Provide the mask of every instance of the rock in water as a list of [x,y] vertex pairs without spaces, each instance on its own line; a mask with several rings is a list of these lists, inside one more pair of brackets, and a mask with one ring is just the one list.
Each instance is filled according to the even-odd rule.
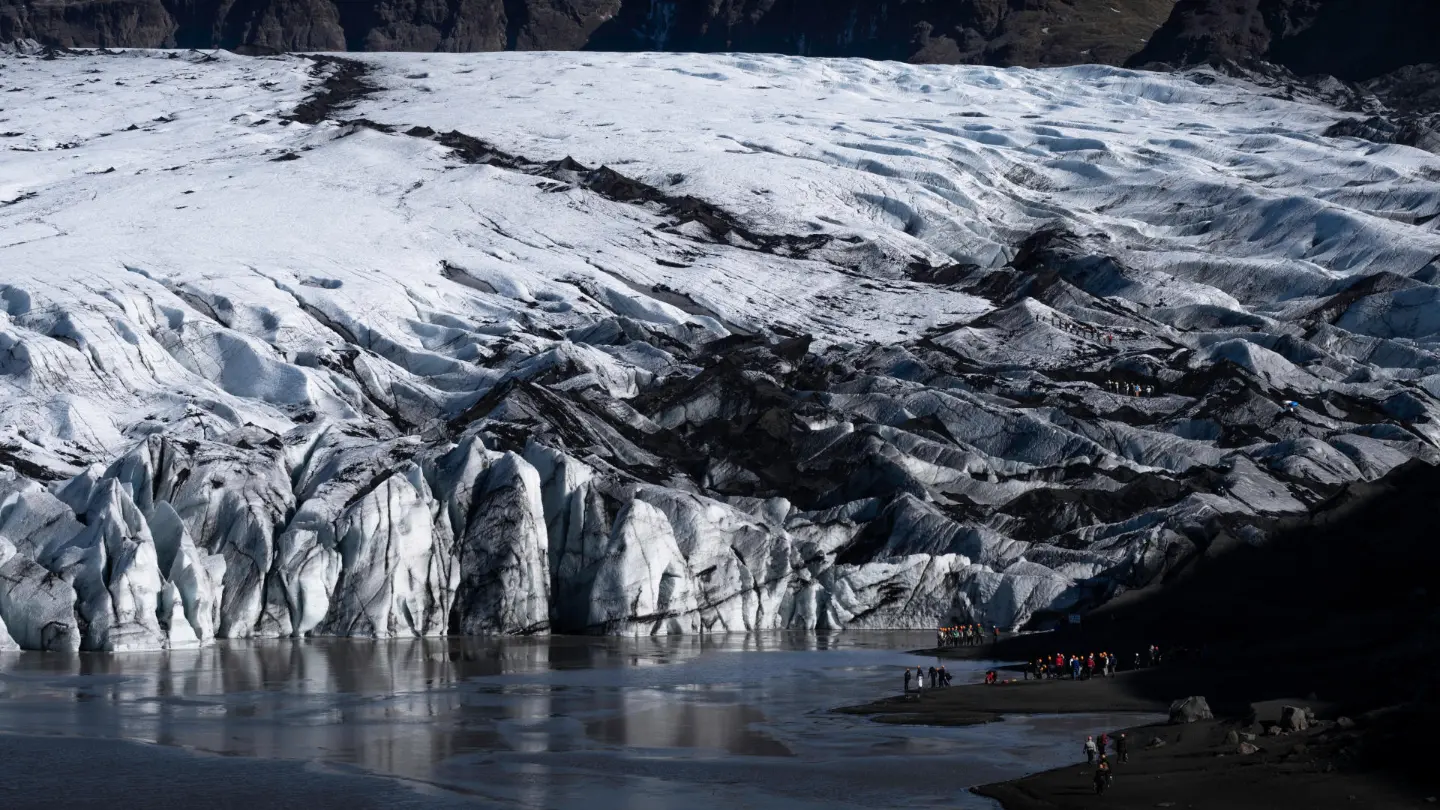
[[1201,696],[1192,696],[1187,698],[1175,701],[1171,706],[1169,712],[1169,723],[1174,724],[1181,724],[1213,719],[1213,715],[1206,699]]

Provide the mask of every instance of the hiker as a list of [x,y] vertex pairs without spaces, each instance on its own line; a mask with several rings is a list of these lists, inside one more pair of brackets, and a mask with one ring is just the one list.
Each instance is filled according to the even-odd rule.
[[1094,776],[1096,794],[1103,794],[1104,790],[1110,786],[1112,774],[1108,760],[1102,756],[1096,768]]
[[1103,733],[1097,738],[1097,747],[1099,755],[1102,758],[1106,756],[1107,748],[1109,745],[1110,739],[1107,734]]
[[1118,736],[1115,742],[1115,750],[1120,762],[1124,763],[1128,763],[1128,741],[1125,734],[1122,731]]
[[1081,660],[1077,657],[1071,657],[1071,665],[1072,679],[1077,681],[1080,679],[1081,667]]
[[1154,385],[1146,385],[1146,392],[1145,396],[1150,397],[1154,395]]
[[940,666],[941,685],[947,687],[951,685],[952,677],[948,672],[944,666]]
[[1087,758],[1087,764],[1094,764],[1098,749],[1093,736],[1088,736],[1083,748],[1085,754]]
[[923,697],[924,685],[924,673],[922,669],[917,666],[916,671],[916,690],[919,695]]
[[935,688],[937,684],[938,673],[936,667],[932,666],[928,669],[929,684],[930,688]]
[[912,674],[909,668],[907,667],[904,673],[904,692],[908,694],[911,690],[911,686]]
[[992,625],[993,642],[997,643],[1000,639],[1000,631],[997,625]]
[[1118,663],[1116,656],[1106,653],[1106,674],[1110,677],[1115,677]]

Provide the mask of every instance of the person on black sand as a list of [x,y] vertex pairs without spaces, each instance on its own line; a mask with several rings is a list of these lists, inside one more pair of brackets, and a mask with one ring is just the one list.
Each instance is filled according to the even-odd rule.
[[1128,763],[1128,741],[1124,733],[1120,733],[1115,741],[1115,751],[1121,763]]
[[1101,756],[1094,774],[1095,790],[1097,794],[1101,794],[1110,786],[1112,775],[1110,765],[1106,757]]

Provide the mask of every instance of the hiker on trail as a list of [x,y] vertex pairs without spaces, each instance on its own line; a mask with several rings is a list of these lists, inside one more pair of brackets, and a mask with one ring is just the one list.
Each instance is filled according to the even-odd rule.
[[1000,639],[1000,631],[998,626],[992,625],[993,641],[997,643]]
[[940,668],[941,685],[947,687],[951,685],[952,677],[943,665]]
[[1083,750],[1087,758],[1087,764],[1093,764],[1098,752],[1097,744],[1092,736],[1089,736],[1084,744]]
[[1107,345],[1112,345],[1113,347],[1114,335],[1112,334],[1107,334],[1106,339],[1107,341]]
[[904,672],[904,692],[908,694],[911,690],[911,686],[912,674],[909,668],[907,667]]
[[1085,667],[1087,680],[1094,676],[1094,673],[1096,669],[1096,662],[1094,654],[1092,652],[1087,658]]
[[1115,742],[1115,750],[1120,762],[1125,763],[1129,763],[1128,754],[1128,741],[1124,733],[1120,733]]
[[1154,395],[1154,385],[1146,385],[1146,396],[1150,397]]
[[986,672],[985,683],[993,685],[998,683],[998,673],[994,670],[990,670]]
[[1135,652],[1134,658],[1133,669],[1137,670],[1142,668],[1142,657],[1140,652]]
[[936,667],[932,666],[928,669],[929,684],[931,688],[935,688],[937,684],[937,671]]
[[925,678],[923,670],[918,666],[916,669],[916,692],[923,696]]
[[1071,657],[1071,667],[1072,679],[1077,681],[1080,679],[1081,669],[1081,660],[1077,657]]
[[1115,677],[1118,664],[1116,656],[1106,653],[1106,674],[1110,677]]
[[1106,752],[1110,742],[1110,738],[1106,734],[1102,733],[1096,741],[1099,755],[1102,758],[1106,756]]

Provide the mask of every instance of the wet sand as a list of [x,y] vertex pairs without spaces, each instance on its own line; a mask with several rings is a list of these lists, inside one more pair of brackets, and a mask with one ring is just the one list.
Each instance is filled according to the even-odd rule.
[[[868,704],[838,709],[840,713],[866,715],[881,723],[953,726],[973,725],[1001,721],[1005,715],[1035,714],[1144,713],[1165,713],[1168,703],[1139,695],[1127,686],[1138,674],[1122,673],[1113,678],[1097,678],[1081,682],[1020,680],[1013,683],[992,685],[960,685],[889,697]],[[1003,677],[1020,675],[1006,672]]]

